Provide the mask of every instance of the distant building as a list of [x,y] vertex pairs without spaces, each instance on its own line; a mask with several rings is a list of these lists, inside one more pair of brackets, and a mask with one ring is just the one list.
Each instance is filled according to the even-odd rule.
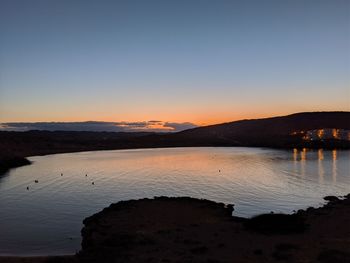
[[350,141],[350,130],[331,128],[327,128],[323,129],[318,129],[306,131],[294,132],[293,131],[292,135],[296,135],[299,134],[303,135],[303,140],[312,141],[322,140],[326,139],[330,139],[345,140]]

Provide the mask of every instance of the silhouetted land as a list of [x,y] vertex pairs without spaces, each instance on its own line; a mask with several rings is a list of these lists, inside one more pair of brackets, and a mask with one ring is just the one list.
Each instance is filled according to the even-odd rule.
[[299,113],[286,116],[252,120],[246,120],[195,128],[176,133],[131,133],[95,132],[36,131],[20,132],[0,132],[0,147],[1,151],[0,162],[0,173],[5,171],[9,168],[26,164],[24,157],[57,153],[98,150],[126,149],[139,148],[211,146],[235,146],[289,148],[341,148],[350,149],[350,141],[345,140],[333,139],[306,141],[302,139],[303,135],[299,133],[295,135],[291,133],[298,131],[307,131],[328,128],[350,130],[350,112],[314,112],[312,113]]
[[325,197],[328,203],[320,208],[310,208],[306,210],[301,210],[291,215],[281,214],[266,214],[248,219],[232,216],[233,206],[226,206],[221,203],[184,197],[175,198],[163,197],[119,202],[84,220],[82,249],[76,256],[29,258],[0,258],[0,262],[67,262],[80,262],[84,263],[97,262],[105,263],[174,262],[181,263],[196,262],[300,262],[341,263],[350,262],[350,194],[342,200],[335,197]]
[[100,212],[84,220],[82,250],[79,254],[79,258],[84,262],[219,262],[277,262],[284,260],[291,262],[350,262],[350,194],[343,201],[335,197],[328,198],[329,203],[323,207],[318,209],[310,208],[305,211],[301,210],[292,215],[280,214],[266,214],[248,219],[232,216],[233,206],[228,206],[210,201],[190,198],[171,198],[163,197],[152,199],[133,200],[114,204]]
[[[248,219],[231,216],[233,207],[211,201],[188,198],[169,198],[165,197],[119,202],[84,220],[82,250],[75,256],[45,257],[0,257],[0,262],[26,262],[30,263],[49,262],[125,262],[302,262],[339,263],[350,262],[350,194],[343,200],[333,197],[327,197],[328,204],[321,208],[316,209],[312,208],[289,215],[277,214],[267,214]],[[1,152],[0,163],[1,171],[29,163],[24,157],[28,156],[80,151],[164,147],[212,146],[249,146],[287,148],[317,147],[328,148],[350,148],[350,141],[333,139],[306,141],[299,132],[326,128],[350,130],[350,112],[322,112],[294,114],[289,116],[252,120],[246,120],[197,128],[171,134],[138,133],[82,132],[56,132],[40,131],[18,132],[0,132],[0,146]]]

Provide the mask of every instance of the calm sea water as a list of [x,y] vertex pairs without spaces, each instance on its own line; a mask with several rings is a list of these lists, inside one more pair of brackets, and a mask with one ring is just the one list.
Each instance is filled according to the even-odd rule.
[[331,195],[343,195],[350,192],[350,151],[302,151],[292,150],[288,151],[254,148],[172,148],[168,149],[153,149],[106,151],[61,154],[29,158],[34,164],[12,170],[0,178],[0,255],[42,255],[74,253],[80,249],[82,220],[114,202],[125,200],[165,195],[170,196],[188,196],[235,204],[234,215],[248,217],[258,214],[272,211],[289,213],[294,210],[323,204],[322,196]]

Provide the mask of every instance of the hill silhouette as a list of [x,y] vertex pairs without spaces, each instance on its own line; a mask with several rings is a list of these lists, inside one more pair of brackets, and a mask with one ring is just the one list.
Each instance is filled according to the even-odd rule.
[[350,129],[350,112],[309,112],[305,113],[298,113],[286,116],[248,120],[244,120],[195,128],[175,133],[119,132],[52,131],[0,132],[0,173],[10,168],[27,164],[23,157],[37,155],[83,151],[143,148],[221,146],[273,147],[284,148],[304,147],[311,148],[350,148],[350,143],[349,139],[330,138],[319,140],[303,140],[304,132],[321,129],[341,129],[347,133]]
[[304,113],[298,113],[286,116],[259,119],[243,120],[195,128],[179,132],[174,134],[158,135],[149,135],[148,139],[153,139],[153,144],[162,144],[169,147],[173,145],[180,146],[247,146],[278,147],[348,147],[350,142],[338,140],[303,141],[301,134],[292,135],[293,132],[308,131],[322,129],[337,129],[350,130],[350,112],[308,112]]

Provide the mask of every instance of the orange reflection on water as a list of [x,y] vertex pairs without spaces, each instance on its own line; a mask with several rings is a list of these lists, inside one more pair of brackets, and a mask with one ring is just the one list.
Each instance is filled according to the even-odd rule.
[[319,182],[322,183],[323,183],[324,175],[324,169],[323,164],[324,156],[323,149],[319,149],[318,152],[318,166]]
[[332,160],[333,158],[332,167],[332,179],[333,183],[336,183],[337,177],[337,150],[333,150],[332,153]]
[[294,174],[298,174],[298,150],[299,149],[295,148],[293,150],[293,156],[294,170]]
[[324,158],[324,156],[323,149],[319,149],[318,152],[318,160],[323,160]]
[[300,164],[301,168],[301,174],[304,178],[305,174],[306,158],[306,154],[307,152],[306,148],[303,148],[300,154],[301,156],[301,160]]
[[333,150],[332,153],[333,161],[336,161],[337,159],[337,150]]
[[298,159],[298,152],[297,148],[294,148],[293,151],[293,159],[295,163]]
[[303,148],[301,152],[301,161],[306,161],[306,155],[307,151],[306,148]]

